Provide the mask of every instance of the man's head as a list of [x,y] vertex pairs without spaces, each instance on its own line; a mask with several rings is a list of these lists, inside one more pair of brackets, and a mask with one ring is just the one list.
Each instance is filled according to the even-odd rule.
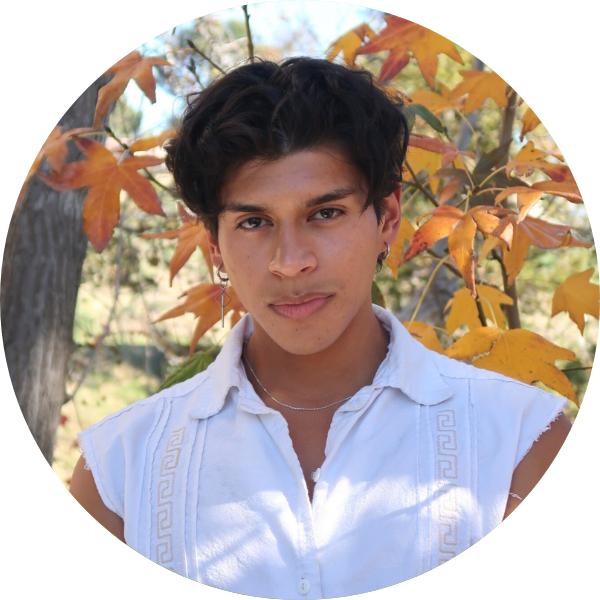
[[259,62],[238,68],[213,83],[191,103],[183,119],[180,134],[168,148],[168,163],[185,203],[202,218],[210,233],[210,250],[213,261],[226,272],[243,306],[254,318],[256,339],[275,344],[293,354],[317,354],[337,341],[352,344],[370,332],[368,324],[372,325],[371,282],[382,252],[397,234],[400,216],[397,191],[408,135],[405,120],[398,106],[374,85],[370,75],[321,60],[295,57],[281,64]]
[[218,229],[218,218],[222,208],[221,192],[226,179],[243,164],[255,159],[273,160],[295,152],[325,144],[338,147],[365,177],[368,192],[364,207],[372,206],[379,221],[382,199],[394,191],[401,181],[401,166],[404,159],[408,137],[406,121],[401,112],[401,105],[391,100],[374,82],[370,72],[352,69],[320,59],[296,57],[279,64],[263,60],[241,66],[216,80],[189,103],[178,135],[167,147],[167,166],[172,171],[180,194],[190,209],[201,217],[211,234],[216,237]]

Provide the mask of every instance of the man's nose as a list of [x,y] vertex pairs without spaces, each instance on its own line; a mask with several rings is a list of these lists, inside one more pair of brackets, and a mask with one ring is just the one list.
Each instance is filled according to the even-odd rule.
[[317,265],[317,260],[316,255],[309,240],[300,233],[289,230],[280,232],[277,237],[273,253],[273,257],[269,265],[269,270],[274,274],[283,277],[293,277],[303,273],[308,273],[315,269]]

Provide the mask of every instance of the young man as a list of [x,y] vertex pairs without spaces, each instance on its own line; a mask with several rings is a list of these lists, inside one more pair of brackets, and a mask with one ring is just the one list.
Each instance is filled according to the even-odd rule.
[[371,282],[397,233],[400,220],[398,189],[408,134],[401,109],[374,85],[369,75],[321,60],[295,57],[279,65],[261,61],[238,68],[215,82],[189,104],[177,139],[168,147],[168,163],[184,200],[205,222],[211,234],[211,254],[222,282],[230,281],[248,314],[234,327],[218,357],[205,372],[104,419],[79,435],[83,454],[74,472],[70,491],[96,519],[131,547],[178,573],[222,589],[262,597],[309,598],[344,596],[377,589],[413,577],[455,556],[495,527],[535,485],[559,450],[570,425],[562,413],[563,399],[489,371],[481,370],[430,351],[413,339],[393,314],[371,303]]

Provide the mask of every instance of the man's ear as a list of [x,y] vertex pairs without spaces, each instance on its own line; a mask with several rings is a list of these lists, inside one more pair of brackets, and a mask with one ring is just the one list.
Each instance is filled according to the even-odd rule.
[[384,198],[382,205],[382,217],[379,226],[381,234],[385,241],[392,245],[397,235],[399,229],[401,218],[401,209],[400,205],[401,193],[401,187],[399,186],[390,194]]
[[211,260],[214,266],[221,269],[222,274],[226,272],[224,265],[223,259],[221,254],[218,242],[218,236],[213,234],[212,232],[208,231],[208,248]]

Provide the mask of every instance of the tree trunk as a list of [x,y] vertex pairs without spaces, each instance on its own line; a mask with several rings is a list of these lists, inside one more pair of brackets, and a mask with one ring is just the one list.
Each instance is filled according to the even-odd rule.
[[[54,191],[34,176],[20,205],[13,215],[8,232],[2,267],[0,300],[2,333],[8,367],[15,393],[29,428],[47,461],[52,463],[56,429],[59,421],[60,410],[65,398],[65,382],[68,360],[73,348],[72,338],[75,308],[83,261],[86,253],[87,241],[82,229],[82,210],[85,189],[62,192]],[[100,78],[82,94],[60,120],[63,131],[76,127],[88,127],[92,125],[98,89],[106,82],[106,78]],[[77,158],[73,148],[70,159]]]

